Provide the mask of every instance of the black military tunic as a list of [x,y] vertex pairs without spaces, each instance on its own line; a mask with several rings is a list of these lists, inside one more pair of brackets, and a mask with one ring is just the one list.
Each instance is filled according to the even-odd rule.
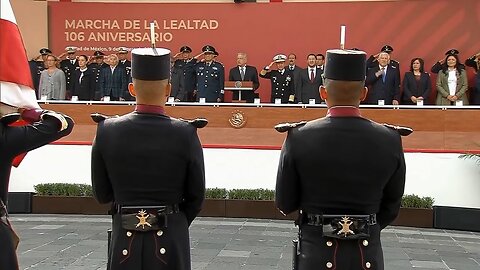
[[60,62],[60,66],[63,71],[65,75],[67,96],[67,100],[68,99],[72,96],[73,88],[73,82],[72,84],[73,75],[74,71],[78,68],[78,61],[75,59],[65,59]]
[[274,103],[277,98],[281,99],[281,103],[288,103],[290,95],[294,95],[294,87],[293,74],[289,69],[284,69],[283,73],[277,70],[273,70],[263,75],[260,72],[260,77],[272,80],[271,81],[271,103]]
[[99,100],[101,99],[100,95],[99,82],[98,84],[101,73],[101,70],[104,68],[109,67],[109,65],[105,63],[100,64],[94,63],[92,63],[88,65],[89,70],[90,69],[92,69],[92,73],[95,74],[95,83],[94,90],[95,88],[94,100]]
[[185,60],[183,59],[176,59],[172,67],[171,76],[171,96],[182,101],[194,101],[193,96],[193,92],[196,86],[196,74],[195,67],[197,60],[193,58]]
[[197,101],[201,98],[205,98],[207,102],[217,102],[217,99],[223,100],[224,92],[224,82],[225,80],[224,67],[221,63],[214,61],[210,62],[212,63],[199,62],[195,65],[197,89]]
[[35,90],[36,90],[37,99],[39,99],[40,98],[38,89],[39,87],[40,78],[41,74],[42,71],[45,70],[44,62],[42,61],[38,61],[32,60],[30,61],[29,62],[29,66]]
[[134,206],[179,205],[180,212],[167,215],[167,227],[157,231],[140,232],[124,230],[118,213],[113,216],[112,240],[110,248],[110,270],[125,269],[152,269],[187,270],[191,268],[189,237],[188,227],[200,211],[204,199],[205,187],[203,154],[196,127],[188,123],[168,117],[155,106],[137,105],[136,111],[117,118],[111,118],[99,123],[92,149],[92,181],[95,198],[102,203],[114,202],[120,206]]
[[[1,136],[0,147],[0,198],[5,204],[7,199],[9,180],[10,173],[13,159],[20,154],[37,148],[47,144],[69,134],[72,130],[74,124],[70,118],[65,117],[69,126],[64,130],[59,132],[59,121],[53,117],[45,116],[44,120],[40,120],[30,125],[13,127],[14,126],[8,126],[9,122],[16,120],[17,118],[10,120],[6,123],[7,116],[0,119],[0,132]],[[11,270],[18,269],[17,260],[13,243],[13,235],[11,229],[6,223],[5,217],[0,217],[0,269]],[[53,164],[46,165],[45,169],[55,169]]]
[[[124,67],[126,71],[127,81],[127,88],[129,83],[132,83],[131,68],[131,61],[127,60],[121,61],[119,61],[118,64],[119,66],[123,66]],[[130,101],[132,101],[136,99],[132,96],[128,94],[128,89],[125,90],[126,95],[125,96],[125,100]]]
[[370,226],[370,237],[366,239],[352,240],[341,240],[322,236],[322,227],[301,224],[299,229],[298,270],[323,269],[353,270],[366,269],[383,270],[383,258],[380,239],[380,231],[393,221],[398,213],[404,189],[405,177],[405,164],[401,138],[397,131],[361,117],[357,108],[351,107],[336,107],[329,110],[327,117],[311,121],[290,129],[281,151],[276,187],[276,206],[285,214],[300,210],[309,214],[364,215],[376,214],[377,224]]

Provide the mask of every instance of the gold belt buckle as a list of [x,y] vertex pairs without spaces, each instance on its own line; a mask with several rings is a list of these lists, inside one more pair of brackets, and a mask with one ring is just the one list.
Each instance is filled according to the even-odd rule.
[[346,237],[351,234],[352,235],[356,234],[350,229],[350,227],[353,223],[350,219],[350,217],[344,216],[340,222],[338,222],[342,227],[342,229],[336,234],[341,235],[342,233],[344,237]]
[[137,228],[141,226],[142,226],[142,229],[145,229],[145,226],[152,227],[152,226],[148,221],[147,223],[147,219],[150,215],[145,210],[141,209],[136,216],[137,219],[139,220],[135,227]]

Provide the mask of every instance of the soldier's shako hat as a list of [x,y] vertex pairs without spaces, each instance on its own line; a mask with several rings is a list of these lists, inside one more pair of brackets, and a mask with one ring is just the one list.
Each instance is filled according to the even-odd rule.
[[188,46],[183,46],[180,48],[180,52],[183,53],[191,53],[192,51],[192,49]]
[[66,52],[72,54],[70,53],[75,53],[77,51],[77,47],[73,46],[67,46],[65,49]]
[[383,52],[385,52],[390,53],[394,51],[392,46],[388,45],[386,45],[382,47],[380,51]]
[[210,45],[206,45],[202,48],[202,52],[207,53],[215,54],[216,51],[214,47]]
[[52,52],[50,49],[46,48],[41,48],[39,51],[40,54],[43,55],[51,54]]
[[132,50],[132,54],[131,69],[132,78],[149,81],[154,81],[168,79],[170,74],[170,50],[162,48],[137,48]]
[[283,54],[278,54],[273,57],[273,62],[277,63],[280,62],[285,62],[287,60],[287,56]]
[[95,51],[93,55],[93,56],[98,57],[106,55],[102,52],[100,51]]
[[128,53],[128,48],[124,47],[119,47],[118,49],[118,53],[124,54]]
[[458,55],[459,53],[460,52],[456,49],[451,49],[449,50],[444,54],[448,56],[453,55]]
[[324,74],[327,79],[343,81],[364,81],[366,76],[366,53],[362,51],[346,50],[335,49],[326,51],[326,61]]

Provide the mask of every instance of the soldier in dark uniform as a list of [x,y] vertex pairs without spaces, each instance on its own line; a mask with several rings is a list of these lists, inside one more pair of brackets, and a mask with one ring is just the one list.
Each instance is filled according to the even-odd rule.
[[[273,61],[267,66],[263,68],[260,72],[260,77],[272,80],[271,81],[271,103],[275,103],[275,99],[280,99],[282,103],[293,103],[295,98],[294,93],[294,88],[293,73],[289,70],[285,68],[285,62],[287,58],[284,54],[279,54],[273,57]],[[278,70],[270,70],[274,63],[276,64]]]
[[[69,134],[72,130],[74,123],[70,118],[51,111],[44,111],[40,109],[28,109],[26,110],[17,108],[15,104],[8,105],[4,103],[3,96],[6,92],[2,92],[2,99],[0,103],[0,132],[1,136],[0,145],[0,239],[1,246],[0,259],[0,269],[5,270],[14,270],[18,269],[18,264],[15,250],[18,243],[18,238],[9,222],[6,208],[10,173],[13,160],[16,156],[47,144]],[[31,124],[23,126],[10,126],[10,124],[20,119],[23,119]],[[7,91],[7,89],[2,89],[2,91]]]
[[472,98],[472,102],[470,102],[470,104],[475,105],[480,105],[480,52],[470,57],[465,61],[465,65],[473,68],[476,75],[475,76],[475,88],[473,92]]
[[219,55],[218,54],[213,46],[207,45],[202,48],[202,50],[204,57],[204,61],[199,62],[195,65],[196,77],[196,95],[197,101],[204,97],[206,102],[222,102],[224,95],[224,83],[225,79],[224,66],[220,63],[214,60],[215,54]]
[[[117,55],[119,59],[119,61],[118,65],[123,67],[125,69],[127,78],[127,83],[131,83],[132,82],[131,71],[131,61],[127,59],[129,49],[125,47],[119,47]],[[127,95],[126,94],[125,100],[129,101],[133,101],[134,99],[134,97]],[[124,90],[127,92],[127,89]]]
[[136,97],[136,107],[134,112],[118,117],[104,120],[96,118],[99,123],[92,149],[92,185],[95,198],[101,203],[114,203],[115,212],[113,216],[112,241],[110,246],[109,265],[110,270],[126,269],[133,270],[164,269],[173,270],[191,270],[189,235],[188,227],[200,211],[204,199],[205,187],[204,163],[202,149],[197,133],[197,127],[203,127],[207,121],[184,122],[167,116],[164,109],[165,100],[168,95],[166,90],[170,71],[170,51],[165,49],[142,48],[132,50],[132,70],[133,84],[129,85],[130,93]]
[[405,179],[405,164],[400,133],[410,134],[411,129],[382,125],[362,117],[358,108],[361,100],[365,99],[368,90],[364,87],[366,54],[360,51],[342,50],[329,50],[326,55],[325,82],[321,89],[321,96],[326,102],[329,109],[326,117],[307,122],[279,125],[275,128],[280,131],[289,131],[281,151],[276,186],[276,205],[284,215],[300,210],[299,218],[296,223],[299,227],[299,237],[294,256],[294,265],[296,270],[327,269],[350,270],[368,269],[383,270],[384,266],[380,235],[380,231],[392,222],[398,214],[404,189]]
[[[50,49],[46,48],[42,48],[39,52],[40,54],[35,58],[29,61],[29,66],[31,73],[33,84],[36,91],[37,99],[40,97],[38,91],[40,79],[41,72],[45,69],[46,69],[45,65],[47,56],[52,53]],[[40,62],[40,58],[42,59]]]
[[[431,70],[432,73],[437,74],[438,74],[440,70],[445,69],[446,69],[446,65],[445,61],[446,57],[443,58],[435,63],[432,67]],[[456,49],[451,49],[445,52],[445,56],[452,55],[459,55],[459,51]],[[465,69],[465,66],[463,64],[459,63],[459,68],[464,69]]]
[[175,101],[185,101],[190,102],[195,101],[194,90],[196,86],[196,75],[195,66],[197,62],[196,58],[191,56],[192,49],[188,46],[182,46],[179,53],[176,54],[173,58],[173,65],[171,71],[171,96],[174,97]]
[[[68,100],[71,98],[73,90],[73,81],[72,83],[73,75],[74,71],[78,68],[78,62],[75,55],[78,48],[73,46],[69,46],[65,48],[67,56],[66,59],[65,59],[60,62],[60,67],[63,71],[65,75],[66,83],[66,99]],[[60,54],[59,58],[62,58],[65,53],[61,55]]]
[[95,91],[94,100],[100,100],[100,92],[98,83],[101,73],[101,69],[105,68],[110,66],[108,64],[104,62],[104,58],[105,54],[103,52],[99,51],[95,51],[92,58],[90,58],[94,60],[88,64],[88,68],[92,68],[92,73],[95,74]]

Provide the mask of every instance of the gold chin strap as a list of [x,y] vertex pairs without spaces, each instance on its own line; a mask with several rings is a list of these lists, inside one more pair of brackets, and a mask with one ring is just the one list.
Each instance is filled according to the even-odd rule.
[[53,117],[54,118],[60,122],[61,126],[59,130],[59,132],[64,130],[68,128],[68,123],[63,115],[60,114],[52,111],[47,111],[43,113],[42,112],[41,119],[44,120],[45,116]]

